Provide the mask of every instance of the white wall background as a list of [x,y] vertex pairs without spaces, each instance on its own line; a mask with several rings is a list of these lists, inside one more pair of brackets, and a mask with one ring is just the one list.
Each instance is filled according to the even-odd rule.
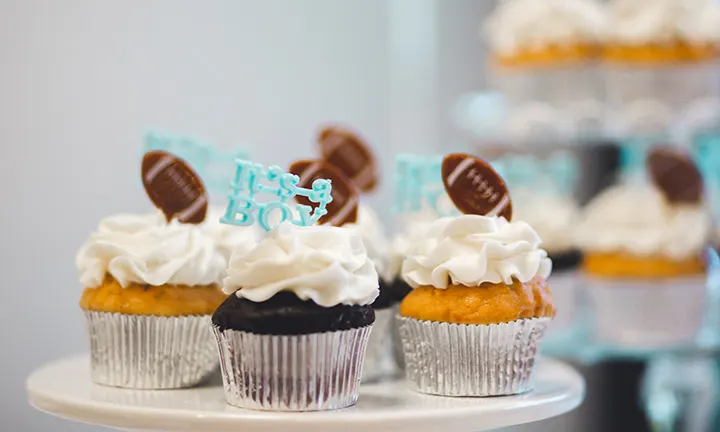
[[[177,0],[131,0],[121,1],[73,0],[0,0],[0,196],[4,197],[0,217],[0,282],[3,290],[0,303],[0,429],[4,432],[52,430],[56,432],[97,430],[36,413],[26,404],[24,381],[32,369],[61,355],[86,351],[82,316],[77,304],[81,292],[74,264],[74,253],[102,216],[117,212],[150,209],[138,178],[141,136],[149,128],[194,135],[228,148],[241,142],[255,143],[253,154],[258,161],[286,166],[290,160],[311,155],[314,129],[323,121],[336,120],[356,126],[385,156],[382,163],[387,170],[392,166],[391,150],[414,151],[449,149],[457,140],[451,120],[451,107],[460,92],[482,85],[480,45],[476,56],[459,47],[476,40],[476,22],[489,3],[475,0]],[[386,192],[373,200],[379,208],[386,208],[390,198]]]

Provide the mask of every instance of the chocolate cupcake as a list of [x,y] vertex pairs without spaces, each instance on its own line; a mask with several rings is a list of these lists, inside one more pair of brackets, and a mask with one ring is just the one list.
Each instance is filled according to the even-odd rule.
[[223,289],[230,296],[213,315],[213,329],[217,340],[226,397],[228,404],[244,408],[277,411],[311,411],[343,408],[352,405],[357,401],[366,348],[376,314],[371,305],[378,295],[378,276],[372,261],[368,256],[360,238],[344,227],[317,226],[299,227],[286,222],[273,229],[249,252],[234,253],[231,258]]

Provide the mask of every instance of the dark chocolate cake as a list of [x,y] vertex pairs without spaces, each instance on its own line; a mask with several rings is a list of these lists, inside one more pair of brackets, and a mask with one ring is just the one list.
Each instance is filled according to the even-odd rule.
[[296,335],[340,331],[367,326],[375,322],[375,314],[372,306],[368,305],[358,306],[339,305],[331,307],[320,306],[311,300],[304,301],[300,299],[292,292],[283,291],[276,294],[266,301],[257,303],[232,294],[224,301],[213,315],[212,320],[213,324],[221,330],[232,330],[248,332],[259,334],[282,335]]

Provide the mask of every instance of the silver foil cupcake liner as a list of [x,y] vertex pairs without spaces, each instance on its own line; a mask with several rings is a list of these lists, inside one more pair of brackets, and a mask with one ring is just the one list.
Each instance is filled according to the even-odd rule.
[[357,401],[362,373],[364,359],[369,337],[373,325],[350,330],[302,335],[264,335],[232,330],[221,330],[213,325],[219,354],[226,399],[228,404],[242,408],[273,411],[314,411],[338,409],[354,405]]
[[595,335],[598,341],[628,348],[636,348],[640,349],[670,347],[692,343],[700,330],[707,297],[706,276],[666,278],[654,280],[612,279],[599,278],[585,275],[583,282],[595,309]]
[[425,321],[398,316],[405,357],[407,378],[423,393],[447,396],[496,396],[518,394],[532,390],[535,362],[541,340],[550,318],[523,319],[508,323],[485,325],[467,325]]
[[372,331],[369,337],[364,364],[362,378],[362,383],[376,382],[393,376],[397,370],[394,356],[392,334],[392,326],[395,320],[396,311],[392,308],[375,310],[375,320]]
[[210,316],[161,317],[85,311],[86,325],[90,341],[91,377],[96,384],[118,387],[138,389],[172,389],[190,387],[200,383],[217,368],[218,362],[216,350],[209,330]]
[[[401,337],[399,329],[400,325],[399,326],[400,321],[394,318],[392,325],[391,334],[392,332],[392,338],[393,350],[396,364],[399,372],[401,372],[404,376],[405,366],[405,356]],[[394,307],[394,315],[399,317],[399,304]]]

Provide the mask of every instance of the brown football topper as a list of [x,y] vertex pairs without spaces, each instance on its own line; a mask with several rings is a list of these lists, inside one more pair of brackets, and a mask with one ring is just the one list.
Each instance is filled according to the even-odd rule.
[[[319,160],[301,160],[293,163],[289,168],[289,172],[298,175],[300,179],[298,186],[310,189],[312,184],[316,179],[326,179],[331,181],[332,185],[331,195],[333,199],[326,207],[328,213],[319,220],[319,224],[327,224],[335,226],[341,226],[347,223],[352,223],[357,220],[358,210],[358,194],[353,185],[346,176],[329,163]],[[300,204],[314,207],[318,205],[310,201],[306,196],[296,196],[296,201]]]
[[504,181],[486,161],[468,154],[455,153],[444,156],[442,167],[442,176],[444,185],[448,195],[457,208],[464,214],[470,214],[492,216],[501,216],[510,221],[512,217],[512,205],[507,187]]
[[376,160],[369,146],[356,134],[348,130],[334,126],[322,128],[318,138],[318,142],[321,158],[331,164],[348,177],[355,187],[362,192],[369,192],[375,189],[378,183],[378,173]]
[[698,203],[702,200],[703,190],[703,181],[702,176],[697,167],[689,155],[680,150],[667,146],[655,146],[650,150],[647,160],[647,167],[653,182],[670,204],[683,203],[689,204]]
[[145,154],[142,163],[141,171],[143,183],[147,194],[151,200],[164,214],[169,223],[175,216],[180,222],[198,224],[205,220],[208,204],[207,195],[203,184],[197,174],[182,160],[165,151],[152,151]]

